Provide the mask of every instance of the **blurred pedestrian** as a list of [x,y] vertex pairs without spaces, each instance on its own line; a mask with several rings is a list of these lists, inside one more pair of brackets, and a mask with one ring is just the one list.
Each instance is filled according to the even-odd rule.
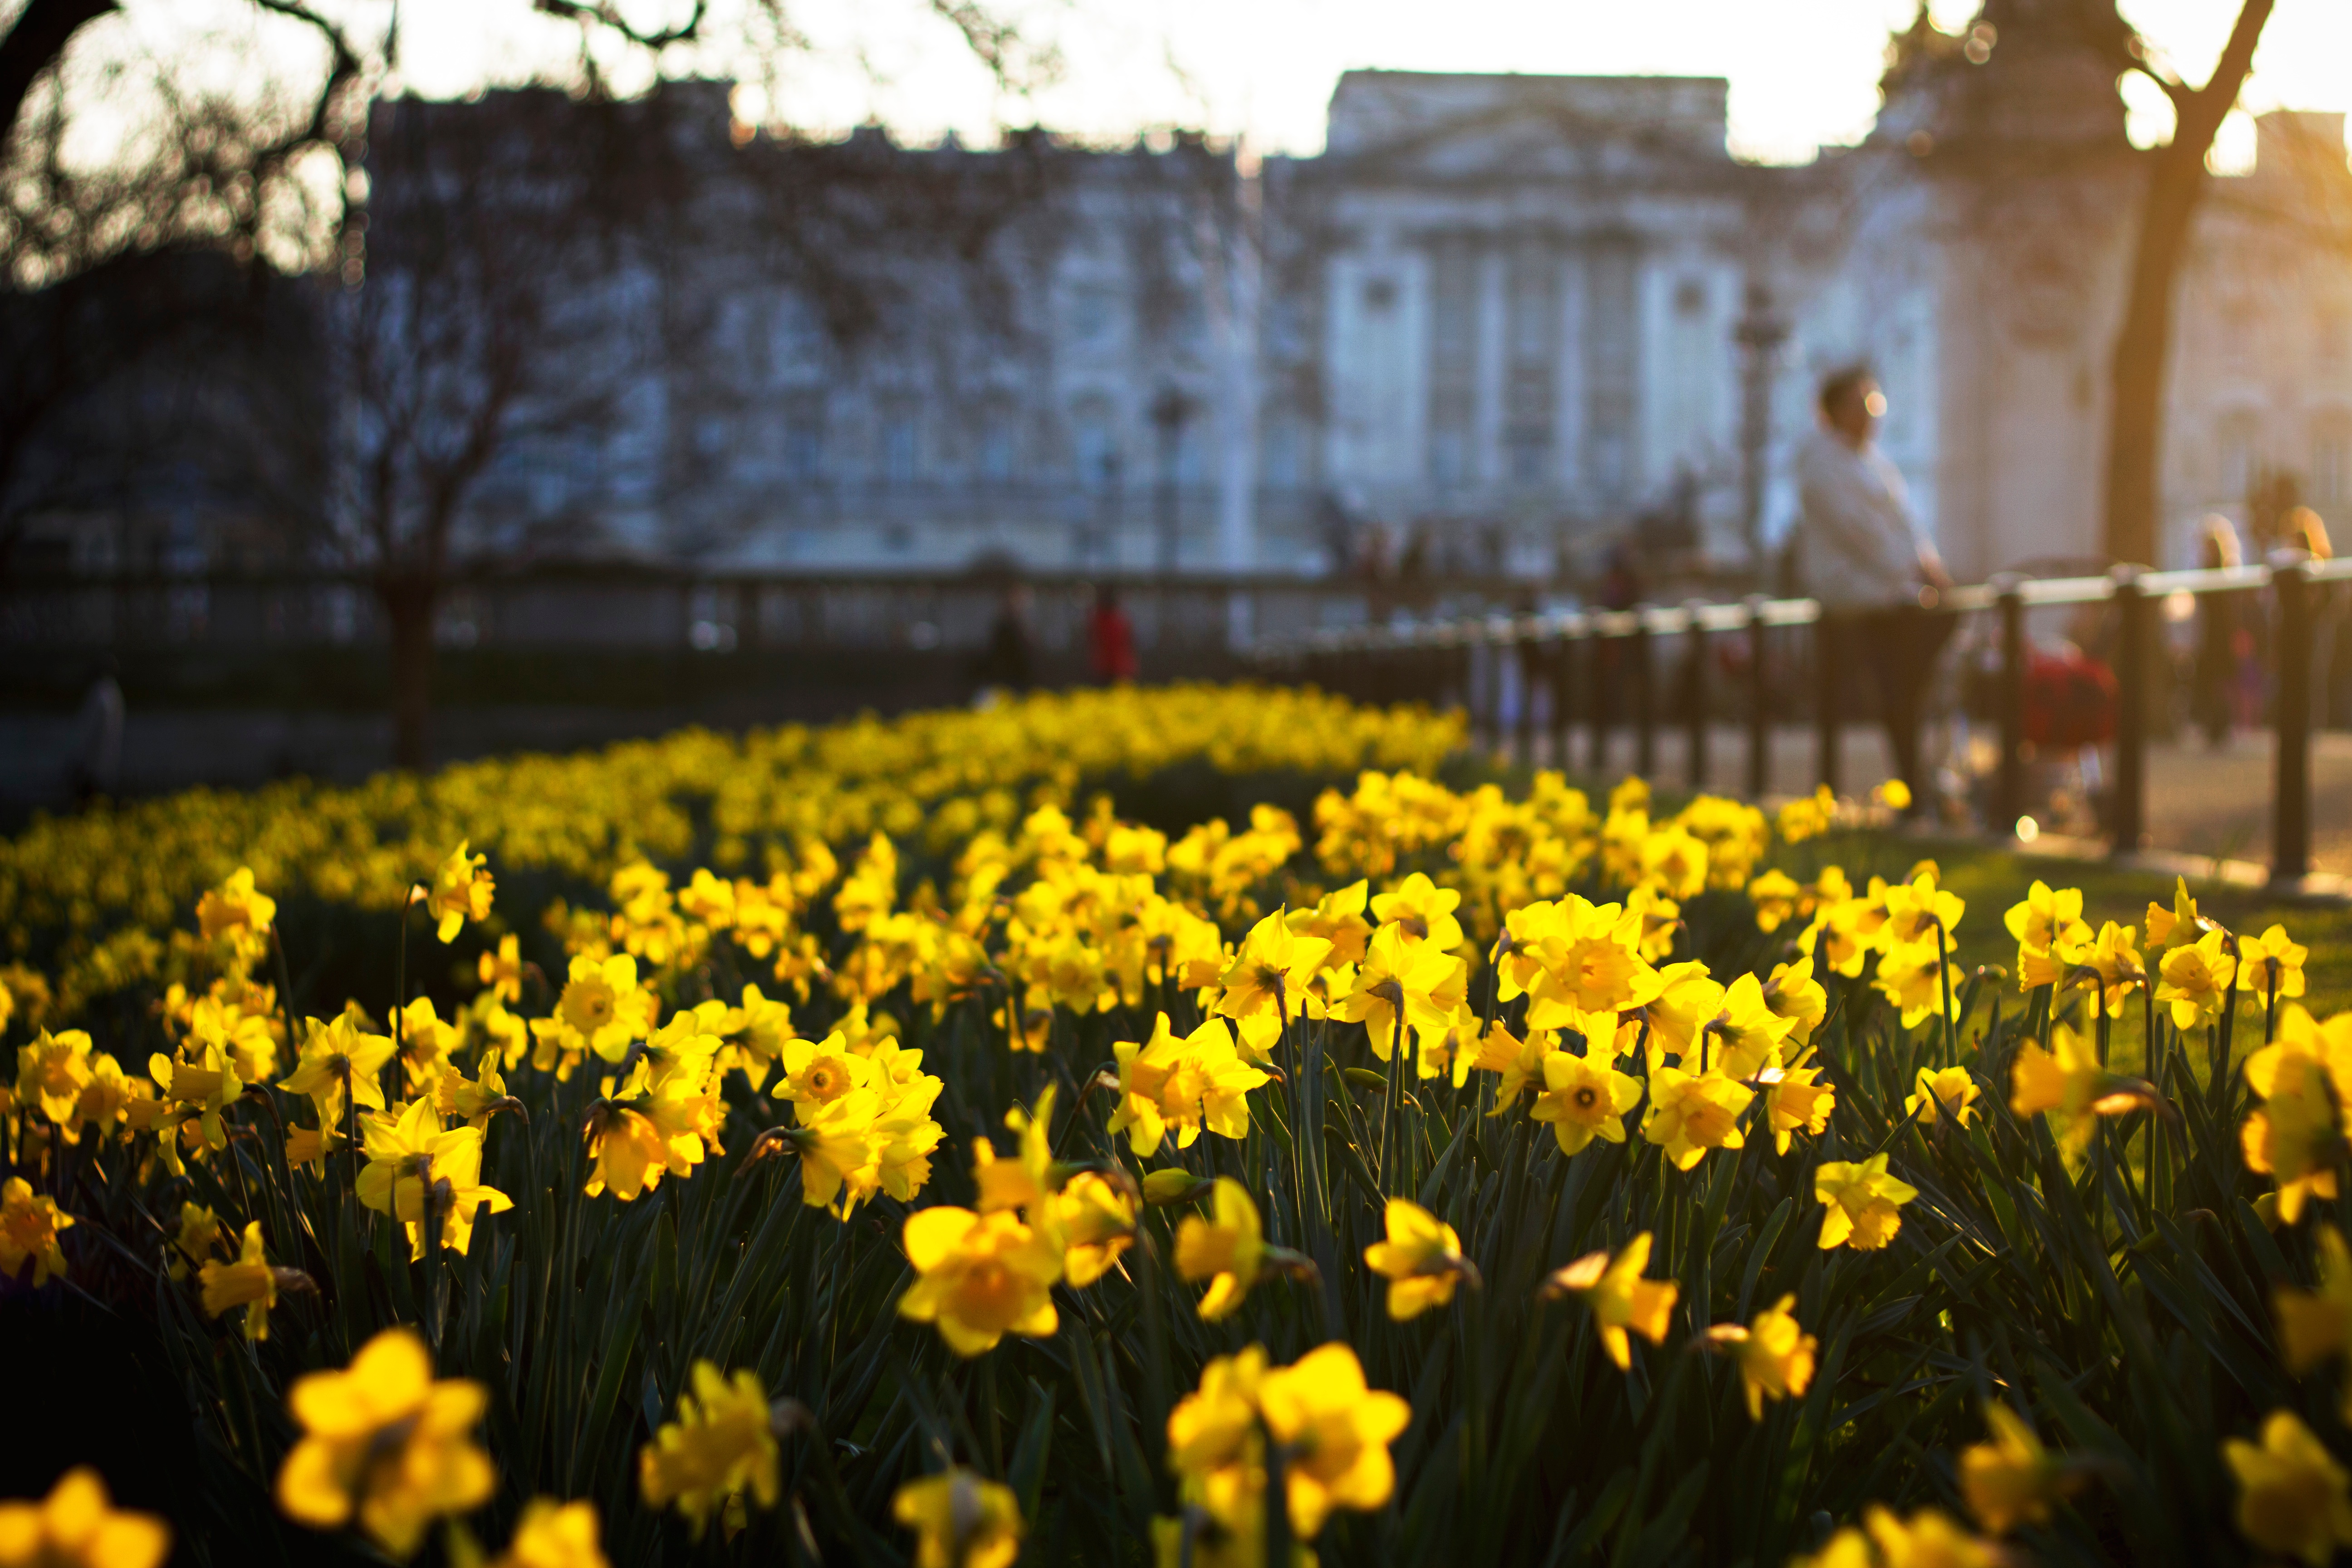
[[[2204,731],[2210,749],[2225,747],[2231,738],[2236,669],[2239,659],[2240,592],[2231,591],[2198,595],[2198,643],[2191,679],[2192,721]],[[2235,569],[2243,563],[2242,546],[2237,530],[2227,515],[2209,513],[2199,524],[2197,565],[2203,570]]]
[[113,797],[119,791],[126,706],[112,656],[102,657],[79,710],[69,768],[69,785],[76,805],[86,805],[97,799]]
[[1927,795],[1918,756],[1923,704],[1938,654],[1954,629],[1952,616],[1932,612],[1951,583],[1937,552],[1909,506],[1904,479],[1873,439],[1887,401],[1871,372],[1853,366],[1825,377],[1818,396],[1819,425],[1797,455],[1801,569],[1808,590],[1823,606],[1826,657],[1871,668],[1877,683],[1895,775],[1911,787],[1915,811],[1924,810]]
[[1132,625],[1119,602],[1116,588],[1108,583],[1096,585],[1089,622],[1089,648],[1094,679],[1104,685],[1131,682],[1137,679],[1139,667]]
[[1025,584],[1014,580],[1004,587],[978,670],[982,695],[992,691],[1018,694],[1029,690],[1034,682],[1034,642],[1029,623],[1030,592]]

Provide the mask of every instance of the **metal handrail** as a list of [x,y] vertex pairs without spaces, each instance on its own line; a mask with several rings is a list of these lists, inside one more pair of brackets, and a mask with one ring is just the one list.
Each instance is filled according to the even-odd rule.
[[[1584,715],[1591,729],[1591,763],[1598,767],[1611,730],[1629,719],[1634,729],[1638,769],[1651,772],[1658,724],[1656,643],[1673,637],[1685,643],[1678,675],[1689,731],[1689,783],[1698,788],[1706,775],[1708,637],[1743,634],[1752,640],[1746,705],[1748,794],[1764,794],[1769,736],[1764,634],[1807,626],[1827,637],[1840,616],[1813,599],[1751,597],[1746,600],[1483,616],[1329,630],[1255,641],[1247,655],[1270,673],[1289,670],[1338,686],[1366,684],[1377,699],[1460,689],[1465,708],[1478,709],[1470,649],[1516,650],[1525,682],[1550,681],[1556,760],[1568,758],[1575,667],[1586,644],[1618,647],[1606,660],[1591,655]],[[2152,666],[2149,606],[2171,596],[2272,591],[2277,615],[2276,773],[2273,800],[2273,882],[2298,886],[2308,878],[2310,837],[2309,684],[2314,585],[2352,579],[2352,560],[2315,560],[2283,550],[2264,564],[2164,572],[2121,565],[2105,575],[2043,579],[2015,574],[1946,590],[1927,608],[1937,615],[1998,614],[2000,622],[1999,678],[2000,750],[1992,816],[2002,823],[2021,815],[2024,795],[2025,614],[2039,608],[2112,603],[2120,617],[2116,656],[2118,696],[2112,831],[2116,854],[2136,852],[2143,841],[2147,711]],[[1816,658],[1819,770],[1823,783],[1837,787],[1842,668],[1835,658]],[[1533,756],[1532,704],[1520,703],[1515,743],[1523,760]],[[1498,679],[1489,675],[1487,719],[1502,739]]]

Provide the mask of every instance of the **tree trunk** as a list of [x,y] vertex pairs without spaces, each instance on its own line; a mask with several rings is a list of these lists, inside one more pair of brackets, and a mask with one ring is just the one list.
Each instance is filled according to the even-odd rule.
[[433,624],[436,589],[431,581],[412,576],[381,580],[377,587],[390,624],[395,767],[419,773],[430,765],[429,721],[434,654]]
[[2245,0],[2228,42],[2205,87],[2176,96],[2177,123],[2172,141],[2154,154],[2131,270],[2129,291],[2112,356],[2104,522],[2104,547],[2111,560],[2156,564],[2165,384],[2178,273],[2207,175],[2205,160],[2221,121],[2235,104],[2273,0]]

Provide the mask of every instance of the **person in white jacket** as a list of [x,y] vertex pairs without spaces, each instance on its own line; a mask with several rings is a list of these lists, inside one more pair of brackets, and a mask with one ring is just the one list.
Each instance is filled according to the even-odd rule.
[[1902,476],[1872,439],[1887,403],[1870,372],[1856,366],[1831,374],[1820,388],[1818,428],[1801,446],[1796,463],[1801,505],[1798,561],[1802,582],[1824,610],[1822,649],[1843,668],[1864,662],[1874,673],[1895,773],[1910,788],[1916,804],[1927,798],[1917,754],[1923,700],[1940,648],[1954,629],[1951,616],[1929,613],[1950,583],[1937,552],[1912,513]]

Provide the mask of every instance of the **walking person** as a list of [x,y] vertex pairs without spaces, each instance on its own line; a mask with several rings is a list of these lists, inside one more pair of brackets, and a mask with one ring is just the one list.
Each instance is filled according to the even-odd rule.
[[75,805],[80,808],[118,795],[125,718],[125,703],[112,655],[102,656],[79,711],[67,779]]
[[1027,585],[1016,580],[1003,587],[987,644],[977,667],[980,700],[982,706],[1005,697],[1027,693],[1034,682],[1034,640],[1029,624],[1031,595]]
[[[2210,749],[2220,750],[2228,745],[2232,729],[2232,690],[2239,660],[2240,592],[2206,593],[2198,596],[2198,641],[2191,678],[2191,717],[2205,735]],[[2210,512],[2200,522],[2197,565],[2203,570],[2235,569],[2243,563],[2242,546],[2236,528],[2227,515]]]
[[1926,695],[1938,653],[1953,631],[1953,617],[1929,612],[1951,583],[1937,552],[1910,509],[1904,480],[1873,439],[1887,403],[1870,371],[1853,366],[1828,375],[1819,390],[1819,425],[1798,452],[1800,569],[1807,589],[1822,605],[1825,643],[1846,668],[1866,663],[1874,674],[1895,773],[1911,790],[1914,812],[1925,811],[1926,780],[1919,761],[1919,733]]
[[1097,683],[1108,685],[1132,682],[1138,678],[1139,668],[1133,626],[1120,604],[1116,588],[1108,583],[1096,585],[1088,626],[1090,659],[1093,676]]

